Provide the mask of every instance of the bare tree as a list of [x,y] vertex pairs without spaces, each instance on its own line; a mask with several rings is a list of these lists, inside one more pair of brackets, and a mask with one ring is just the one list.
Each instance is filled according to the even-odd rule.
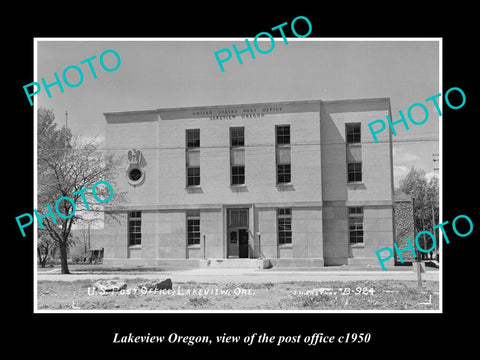
[[38,236],[37,248],[37,252],[39,263],[42,268],[45,268],[48,258],[53,255],[54,250],[56,249],[56,245],[55,241],[51,238],[47,232],[43,231],[39,231]]
[[43,227],[58,246],[60,254],[62,274],[69,274],[67,259],[67,251],[70,244],[72,225],[78,220],[102,215],[103,209],[103,202],[110,197],[109,201],[116,202],[122,195],[114,192],[111,194],[107,186],[98,185],[93,195],[93,186],[99,181],[107,181],[114,190],[115,186],[112,174],[118,160],[114,160],[113,156],[105,153],[100,148],[96,139],[73,136],[68,129],[63,128],[58,130],[54,121],[54,115],[52,111],[41,108],[38,111],[38,178],[37,209],[39,214],[43,212],[41,222]]

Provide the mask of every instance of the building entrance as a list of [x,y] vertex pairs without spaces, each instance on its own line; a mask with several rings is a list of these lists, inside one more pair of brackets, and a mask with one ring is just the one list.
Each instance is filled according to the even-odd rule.
[[248,209],[228,209],[228,235],[227,239],[228,243],[227,250],[227,258],[249,258],[250,253],[249,248],[248,219]]

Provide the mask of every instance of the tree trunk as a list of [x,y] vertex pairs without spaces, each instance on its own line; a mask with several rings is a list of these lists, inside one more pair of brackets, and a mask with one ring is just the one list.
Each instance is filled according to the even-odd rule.
[[68,267],[67,260],[67,245],[66,241],[62,241],[60,242],[59,243],[60,256],[61,264],[61,273],[64,274],[70,274]]
[[37,247],[37,253],[39,261],[40,264],[42,268],[45,268],[46,261],[46,257],[44,258],[42,258],[42,256],[40,248]]

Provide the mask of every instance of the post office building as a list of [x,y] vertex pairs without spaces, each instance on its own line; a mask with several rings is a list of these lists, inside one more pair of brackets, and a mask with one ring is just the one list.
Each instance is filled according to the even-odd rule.
[[391,134],[385,131],[379,135],[379,143],[373,142],[367,123],[391,115],[389,98],[371,99],[328,101],[298,101],[217,106],[206,106],[106,113],[106,150],[121,160],[121,164],[116,170],[115,193],[122,196],[120,201],[112,201],[106,212],[104,263],[114,265],[198,265],[203,262],[234,263],[240,259],[261,259],[271,265],[314,266],[345,265],[359,263],[379,263],[374,251],[393,244],[394,234],[393,207],[393,178]]

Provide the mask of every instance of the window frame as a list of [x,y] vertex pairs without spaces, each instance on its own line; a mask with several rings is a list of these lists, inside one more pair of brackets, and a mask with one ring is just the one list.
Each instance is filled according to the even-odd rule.
[[[277,208],[277,242],[278,246],[291,246],[293,242],[292,241],[292,208]],[[285,228],[281,229],[281,226],[286,226],[284,225],[289,225],[289,230],[285,230]]]
[[[188,149],[196,149],[200,148],[200,130],[199,128],[195,128],[193,129],[186,129],[186,133],[185,134],[186,138],[186,142],[185,142],[187,150]],[[195,132],[199,132],[198,133],[197,137],[193,137],[193,140],[189,139],[189,134],[194,134]],[[195,142],[192,146],[191,144],[194,140]],[[198,141],[198,145],[197,143]]]
[[[240,186],[245,185],[245,165],[231,165],[231,186]],[[243,171],[243,173],[239,173],[237,172],[235,175],[235,171]],[[240,180],[243,178],[243,181]]]
[[[349,207],[348,220],[349,242],[350,245],[365,245],[364,232],[364,216],[363,207]],[[357,235],[360,231],[361,235]],[[358,222],[358,220],[359,219],[362,221]],[[353,238],[356,241],[352,241]],[[359,238],[362,241],[358,241]]]
[[[347,144],[360,144],[361,142],[361,123],[359,122],[356,122],[352,123],[345,123],[345,140]],[[355,127],[353,133],[349,134],[348,130],[349,128],[350,127]],[[353,138],[350,142],[349,140],[349,136],[350,134]],[[355,132],[355,130],[358,126],[358,132]]]
[[[200,165],[196,166],[190,166],[188,161],[189,157],[189,153],[198,152],[198,158],[200,164],[200,128],[196,128],[192,129],[185,129],[185,162],[186,170],[185,174],[186,178],[186,188],[199,187],[201,184],[201,176]],[[198,133],[197,136],[189,139],[189,135],[192,133]],[[198,171],[198,174],[190,174],[190,171]],[[190,179],[198,179],[199,180],[195,180],[191,183]]]
[[[229,131],[230,155],[230,186],[245,186],[245,179],[246,181],[245,172],[245,127],[241,127],[235,126],[237,127],[230,127]],[[232,157],[233,151],[238,149],[243,150],[244,154],[244,165],[234,165],[232,161]],[[234,176],[234,167],[238,170],[243,169],[243,174],[238,174],[238,171]],[[241,129],[241,134],[239,137],[238,135],[234,136],[234,133],[240,131]],[[241,183],[240,181],[243,177],[243,181]],[[234,182],[234,178],[236,179]]]
[[[237,126],[233,127],[230,127],[230,147],[232,148],[236,148],[241,147],[241,148],[245,147],[245,127],[241,126]],[[240,130],[241,130],[242,133],[241,136],[234,136],[234,133]],[[234,140],[238,141],[238,139],[241,139],[242,140],[241,144],[235,143],[237,144],[234,144]]]
[[[363,181],[363,167],[362,162],[347,162],[347,183],[362,183]],[[352,172],[350,169],[350,165],[356,166],[356,165],[360,166],[360,169],[358,170],[354,168]],[[350,174],[352,174],[354,178],[353,180],[350,180]]]
[[[288,185],[292,183],[292,177],[291,144],[291,124],[279,124],[275,126],[275,161],[276,185]],[[280,149],[288,149],[290,161],[289,163],[280,163],[278,153]],[[284,133],[280,134],[278,129],[283,129],[288,128],[288,142],[285,142],[283,138],[286,136]],[[282,137],[283,141],[279,142],[279,137]],[[285,170],[288,165],[288,171]],[[287,179],[284,177],[288,177],[288,182]],[[280,181],[282,176],[282,181]]]
[[[275,125],[275,140],[276,146],[288,145],[289,147],[291,144],[291,125],[289,124],[277,124],[279,125]],[[286,135],[283,133],[284,134],[279,134],[279,130],[282,128],[287,128],[288,130],[288,142],[279,142],[279,137],[280,135],[283,139]]]
[[[198,210],[188,210],[186,214],[186,242],[188,247],[197,247],[201,245],[201,232],[200,211]],[[191,231],[190,230],[190,226],[194,227],[194,230]],[[190,224],[190,222],[199,222],[195,224]],[[189,241],[193,238],[193,242]],[[195,227],[199,228],[195,230]],[[189,235],[193,235],[192,237]]]
[[[142,233],[141,229],[142,225],[141,216],[141,211],[136,210],[128,212],[127,226],[128,226],[128,247],[137,246],[141,246],[142,240]],[[133,222],[137,222],[139,223],[132,226]],[[132,235],[136,235],[133,238]],[[132,242],[133,239],[133,244]]]

